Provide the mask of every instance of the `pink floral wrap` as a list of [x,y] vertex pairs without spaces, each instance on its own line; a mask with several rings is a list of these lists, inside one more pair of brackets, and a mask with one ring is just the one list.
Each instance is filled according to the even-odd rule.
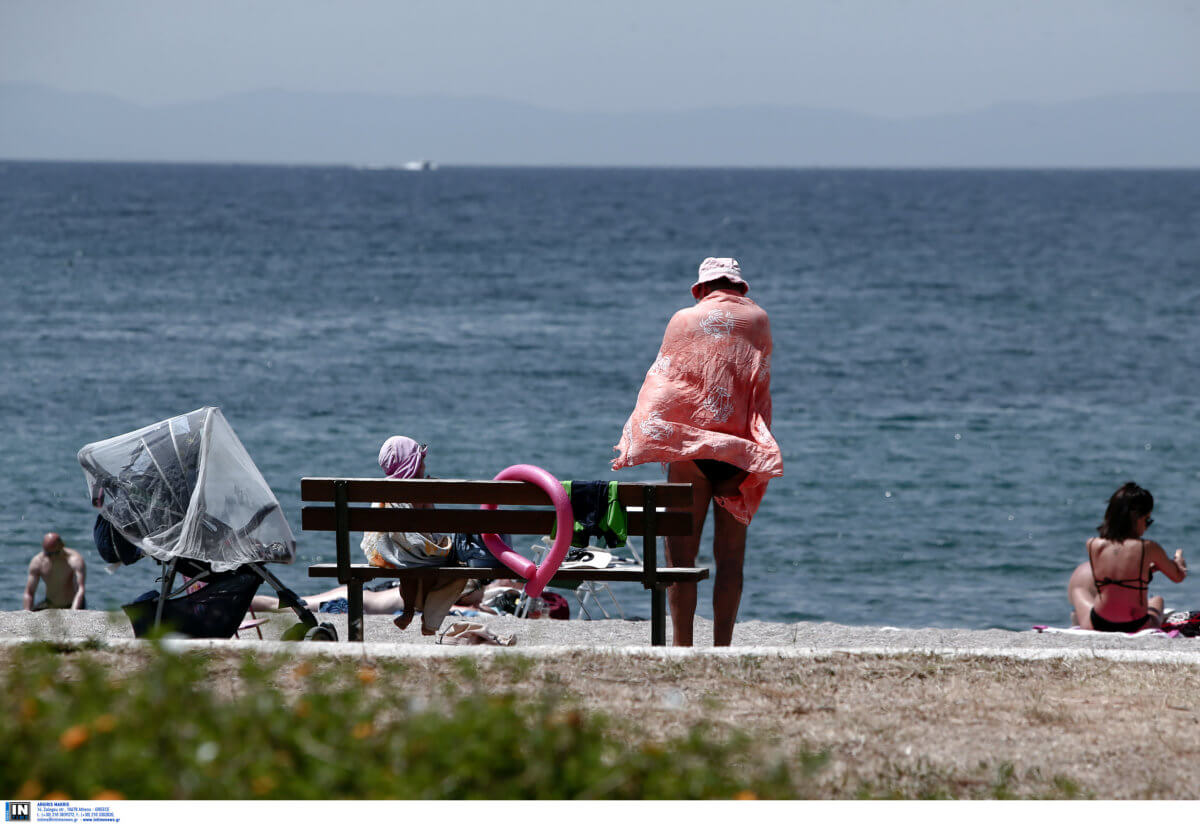
[[612,464],[614,470],[642,463],[708,459],[726,462],[749,473],[734,496],[714,498],[740,522],[749,524],[759,506],[770,478],[783,476],[782,454],[770,431],[772,412],[770,385],[771,334],[767,314],[750,299],[727,290],[719,290],[675,314],[668,325],[658,356],[648,371],[634,409],[615,448],[619,454]]

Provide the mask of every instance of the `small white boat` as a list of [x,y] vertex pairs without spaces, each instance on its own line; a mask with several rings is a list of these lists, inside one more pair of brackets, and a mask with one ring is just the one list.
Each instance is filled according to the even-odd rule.
[[436,169],[436,164],[426,160],[417,160],[404,163],[402,168],[407,171],[430,171]]

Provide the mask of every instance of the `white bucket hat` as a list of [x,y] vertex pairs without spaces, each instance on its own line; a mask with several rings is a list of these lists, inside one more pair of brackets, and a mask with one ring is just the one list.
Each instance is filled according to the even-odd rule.
[[709,257],[702,262],[699,268],[699,276],[697,282],[691,286],[692,297],[699,299],[701,286],[705,283],[725,278],[740,289],[741,294],[745,295],[749,288],[748,284],[741,276],[740,266],[737,260],[732,258],[719,258]]

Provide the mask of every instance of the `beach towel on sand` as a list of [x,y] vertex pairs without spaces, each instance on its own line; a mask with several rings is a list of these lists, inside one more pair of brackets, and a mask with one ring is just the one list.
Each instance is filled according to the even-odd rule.
[[1035,624],[1032,629],[1038,632],[1081,634],[1092,635],[1124,635],[1132,637],[1150,634],[1162,634],[1171,637],[1200,637],[1200,611],[1190,611],[1168,610],[1164,616],[1161,628],[1146,628],[1133,633],[1115,633],[1084,629],[1078,626],[1067,628],[1058,628]]
[[646,375],[635,408],[624,427],[612,469],[647,463],[705,459],[725,462],[749,473],[735,495],[714,498],[740,522],[749,524],[762,499],[769,479],[783,475],[782,454],[770,431],[772,411],[770,391],[771,336],[767,314],[750,299],[727,290],[719,290],[675,314],[668,325],[658,356]]
[[1136,637],[1148,635],[1166,635],[1174,638],[1179,633],[1172,631],[1168,632],[1158,628],[1145,628],[1133,633],[1107,632],[1085,629],[1076,625],[1070,628],[1054,627],[1043,625],[1034,625],[1031,629],[1039,633],[1068,634],[1113,637],[1117,636]]

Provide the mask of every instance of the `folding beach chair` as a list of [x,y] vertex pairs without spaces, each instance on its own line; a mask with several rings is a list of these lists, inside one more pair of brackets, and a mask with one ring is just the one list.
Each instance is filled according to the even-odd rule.
[[[590,620],[598,620],[588,607],[595,608],[606,620],[613,617],[600,598],[602,591],[607,596],[618,616],[625,620],[623,608],[607,583],[593,580],[576,582],[574,586],[555,586],[572,590],[579,605],[580,614]],[[610,550],[590,545],[586,548],[571,548],[563,562],[562,568],[600,564],[597,568],[637,565],[642,565],[640,554],[632,544],[632,539],[626,546],[633,558],[625,558],[614,555]],[[530,548],[535,556],[535,562],[540,563],[543,556],[549,551],[553,540],[548,536],[544,536]],[[531,606],[523,595],[518,607],[518,616],[523,618]]]

